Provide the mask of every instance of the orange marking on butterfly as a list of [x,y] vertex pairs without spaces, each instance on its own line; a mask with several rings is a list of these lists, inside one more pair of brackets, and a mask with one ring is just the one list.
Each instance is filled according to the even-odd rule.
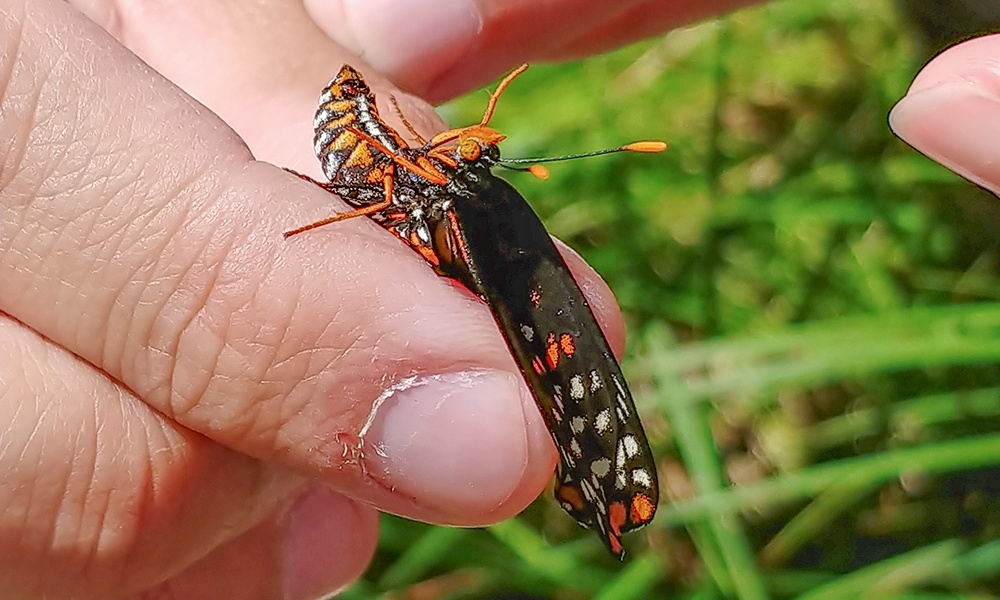
[[[358,143],[352,150],[344,166],[351,167],[357,166],[364,167],[368,167],[373,163],[374,158],[368,145],[363,143]],[[380,177],[374,181],[381,181]]]
[[439,263],[439,259],[437,254],[432,249],[420,244],[416,234],[411,234],[409,242],[414,249],[429,263],[436,267]]
[[581,510],[585,505],[586,503],[579,489],[575,486],[563,485],[557,488],[558,499],[568,504],[577,510]]
[[649,497],[644,494],[638,493],[631,498],[630,519],[633,523],[642,524],[649,522],[652,518],[656,510],[656,506]]
[[532,360],[532,366],[535,371],[539,376],[546,372],[546,369],[540,358],[536,355]]
[[556,341],[555,333],[549,333],[546,343],[546,361],[550,369],[555,369],[558,365],[559,362],[560,348]]
[[621,502],[613,502],[608,509],[608,514],[610,529],[608,540],[613,553],[620,556],[622,553],[622,546],[620,540],[621,534],[621,526],[625,523],[626,517],[626,510],[624,506]]
[[563,333],[560,337],[559,343],[560,349],[567,357],[572,358],[575,352],[575,342],[572,336],[567,333]]
[[[347,112],[338,118],[332,119],[327,124],[322,127],[325,129],[332,130],[346,126],[355,122],[356,120],[354,113]],[[342,109],[334,109],[339,112]]]
[[366,179],[368,182],[373,184],[381,182],[385,176],[385,173],[381,169],[377,167],[373,167],[367,172]]

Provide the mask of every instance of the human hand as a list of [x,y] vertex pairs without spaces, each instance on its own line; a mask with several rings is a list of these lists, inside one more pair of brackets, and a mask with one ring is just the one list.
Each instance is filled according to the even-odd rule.
[[540,2],[533,0],[305,0],[301,2],[318,27],[339,44],[359,56],[397,85],[435,103],[482,85],[521,63],[575,58],[599,53],[738,6],[752,4],[752,0],[711,0],[703,2],[664,2],[660,0],[630,0],[615,2],[597,2],[590,0],[559,0]]
[[[5,484],[0,491],[0,588],[10,597],[312,597],[352,581],[366,565],[374,548],[377,509],[438,523],[479,526],[520,512],[551,478],[554,456],[545,428],[486,308],[432,273],[415,254],[363,218],[286,242],[281,232],[339,209],[331,196],[269,165],[253,161],[244,140],[257,158],[318,175],[309,126],[318,90],[343,62],[362,63],[322,33],[294,2],[138,3],[116,10],[98,0],[73,2],[163,74],[224,118],[222,122],[58,0],[0,1],[3,169],[0,181],[0,397],[8,426],[0,451]],[[578,258],[567,256],[614,345],[621,348],[622,326],[606,287]],[[441,126],[425,103],[401,94],[403,109],[426,134]],[[368,70],[369,80],[383,97],[390,85]],[[375,399],[407,382],[381,405]]]
[[924,154],[980,186],[1000,195],[1000,152],[997,142],[1000,137],[1000,60],[1000,35],[989,35],[964,42],[948,49],[936,57],[918,74],[906,95],[893,109],[890,115],[890,125],[898,136]]

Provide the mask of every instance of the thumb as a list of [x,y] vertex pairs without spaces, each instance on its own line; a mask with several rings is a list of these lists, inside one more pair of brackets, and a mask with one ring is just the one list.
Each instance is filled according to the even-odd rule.
[[0,70],[8,74],[0,114],[0,154],[8,158],[0,189],[0,282],[0,310],[130,388],[142,401],[185,427],[247,455],[285,465],[382,509],[425,521],[480,525],[512,515],[533,499],[551,476],[553,453],[544,426],[486,308],[434,274],[416,255],[367,220],[357,219],[286,242],[280,232],[330,213],[334,197],[272,166],[253,161],[243,144],[224,123],[109,39],[97,27],[77,16],[63,24],[74,35],[52,35],[42,27],[26,28],[23,40],[5,39],[7,51],[0,53]]

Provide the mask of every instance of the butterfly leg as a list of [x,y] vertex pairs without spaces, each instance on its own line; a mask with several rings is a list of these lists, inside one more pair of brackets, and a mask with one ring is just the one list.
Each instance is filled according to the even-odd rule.
[[[335,215],[286,232],[282,235],[286,238],[323,226],[348,219],[377,213],[385,210],[393,204],[393,170],[391,165],[387,169],[383,178],[384,199],[380,202]],[[326,185],[311,178],[291,171],[294,174],[305,180],[313,182],[329,190]]]

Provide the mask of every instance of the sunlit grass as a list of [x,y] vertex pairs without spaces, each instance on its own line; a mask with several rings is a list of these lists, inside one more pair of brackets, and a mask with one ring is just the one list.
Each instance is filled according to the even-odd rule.
[[[510,157],[552,155],[606,147],[637,139],[665,139],[671,147],[664,155],[614,156],[553,165],[549,181],[508,174],[554,233],[575,247],[605,276],[621,302],[631,334],[625,368],[657,456],[665,499],[654,524],[627,540],[630,558],[622,565],[608,557],[596,536],[579,529],[546,495],[516,519],[482,530],[450,530],[384,517],[379,553],[367,576],[344,597],[476,598],[512,594],[567,598],[984,598],[1000,579],[1000,432],[1000,281],[997,277],[997,203],[895,140],[885,117],[918,69],[919,55],[911,35],[886,0],[829,2],[784,0],[580,63],[532,67],[504,95],[492,124],[509,136],[503,151]],[[477,121],[488,94],[483,90],[441,109],[455,126]]]

